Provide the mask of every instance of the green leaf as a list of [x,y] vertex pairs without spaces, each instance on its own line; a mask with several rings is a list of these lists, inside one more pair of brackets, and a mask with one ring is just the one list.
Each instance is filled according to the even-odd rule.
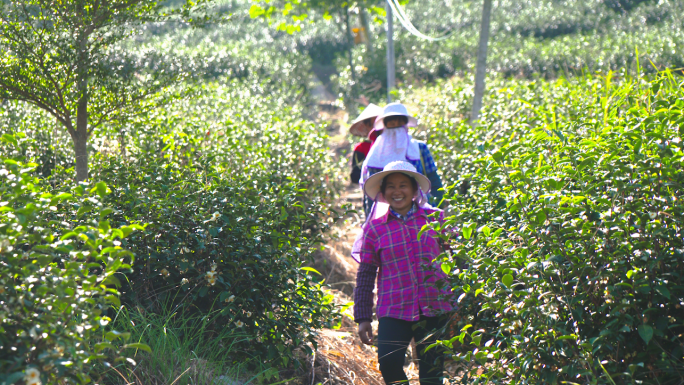
[[68,199],[74,196],[70,193],[62,192],[60,193],[53,198],[55,198],[59,200],[63,200]]
[[3,378],[1,384],[6,385],[12,385],[23,379],[25,373],[21,372],[15,372]]
[[152,353],[152,349],[146,344],[140,343],[131,343],[123,346],[123,349],[132,349],[141,350],[145,351],[149,353]]
[[301,270],[315,273],[322,276],[322,274],[315,269],[310,267],[302,267]]
[[385,17],[387,16],[385,8],[377,6],[373,6],[369,8],[370,11],[378,15],[378,16]]
[[467,226],[463,228],[462,232],[465,239],[470,239],[472,235],[473,228],[469,226]]
[[484,234],[484,235],[488,237],[490,235],[491,231],[491,229],[486,225],[482,225],[478,230],[478,232],[480,232]]
[[265,14],[265,12],[264,8],[256,4],[254,4],[250,7],[249,12],[250,18],[256,18],[260,16]]
[[14,135],[7,134],[3,134],[1,138],[2,141],[8,143],[15,144],[13,145],[18,145],[18,143]]
[[441,264],[441,268],[444,273],[448,275],[452,269],[453,268],[453,264],[449,262],[445,262]]
[[513,283],[514,279],[512,275],[510,274],[505,274],[502,278],[502,282],[506,287],[510,288]]
[[105,334],[105,338],[109,341],[113,341],[120,338],[124,340],[126,340],[130,337],[131,333],[127,332],[110,331]]
[[94,347],[96,352],[99,352],[105,349],[109,349],[116,350],[116,347],[112,344],[108,342],[100,342],[94,345]]
[[653,336],[653,329],[652,327],[648,325],[643,324],[638,327],[638,332],[641,337],[648,346],[648,342],[649,343]]
[[121,307],[121,303],[119,298],[117,296],[113,295],[108,295],[104,298],[117,308],[119,308]]
[[659,293],[665,297],[669,300],[671,297],[671,296],[670,292],[667,287],[663,285],[660,285],[655,287],[655,290]]
[[96,185],[97,192],[100,197],[104,197],[106,195],[107,191],[107,187],[105,183],[103,182],[98,182]]

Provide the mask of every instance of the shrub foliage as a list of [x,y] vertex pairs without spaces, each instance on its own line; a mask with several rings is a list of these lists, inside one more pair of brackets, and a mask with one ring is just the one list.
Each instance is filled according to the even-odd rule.
[[[36,191],[70,191],[69,198],[56,206],[59,220],[95,237],[104,246],[85,254],[81,266],[96,269],[89,258],[110,253],[109,245],[120,230],[110,230],[104,217],[89,206],[102,208],[114,227],[132,223],[146,226],[145,230],[116,241],[137,257],[122,280],[123,306],[140,306],[150,312],[159,312],[163,304],[187,317],[212,319],[204,328],[208,336],[241,336],[234,341],[224,341],[235,361],[287,365],[293,360],[295,349],[313,341],[313,331],[332,324],[337,316],[331,295],[322,288],[315,273],[304,266],[310,256],[319,247],[323,234],[338,215],[331,206],[341,186],[337,178],[340,164],[333,159],[324,129],[302,119],[303,109],[289,98],[288,90],[266,97],[272,90],[253,78],[206,83],[193,93],[192,103],[187,100],[163,110],[145,111],[121,129],[102,128],[93,142],[92,179],[107,181],[106,194],[77,185],[71,179],[73,163],[68,138],[53,134],[50,120],[18,103],[6,103],[2,115],[5,130],[16,134],[14,146],[2,148],[3,158],[50,163],[42,179],[30,179]],[[105,302],[72,310],[89,325],[105,315]],[[39,346],[33,354],[50,354],[48,347]],[[41,209],[50,214],[53,203],[41,203]],[[20,358],[17,365],[34,365],[30,359]],[[8,243],[16,249],[22,242],[12,238]],[[41,148],[50,148],[51,155],[44,159]],[[86,356],[78,356],[80,366],[90,353],[84,348]],[[30,125],[15,124],[30,116]],[[31,199],[58,199],[38,194]],[[92,286],[82,288],[98,298]],[[56,313],[53,320],[64,320],[63,315]],[[79,302],[79,293],[68,299]],[[40,269],[40,265],[27,261],[30,266]],[[70,192],[80,187],[82,195]],[[235,329],[235,333],[225,333],[225,328]],[[25,187],[15,187],[28,195]],[[94,270],[91,274],[110,274]],[[144,354],[134,359],[146,359]]]
[[[117,359],[122,344],[112,345],[113,340],[125,339],[126,335],[107,328],[111,320],[106,313],[110,306],[121,306],[116,287],[119,282],[115,275],[119,271],[129,269],[133,258],[131,253],[120,246],[122,240],[140,226],[112,226],[106,216],[113,211],[103,206],[102,201],[108,191],[103,182],[93,186],[85,184],[76,185],[69,191],[45,191],[35,173],[36,164],[26,164],[7,157],[0,169],[0,267],[0,383],[11,384],[24,380],[26,384],[53,383],[58,379],[70,379],[74,382],[88,382],[91,363],[107,357]],[[6,134],[1,139],[11,145],[17,142],[16,137]],[[146,348],[140,344],[129,344],[122,347]]]
[[[477,383],[628,383],[674,383],[682,381],[684,316],[682,206],[684,114],[684,83],[668,71],[652,78],[633,78],[612,74],[552,82],[507,82],[491,94],[486,120],[477,131],[461,123],[454,128],[449,105],[458,106],[459,100],[447,101],[441,117],[425,119],[433,124],[427,131],[436,153],[445,155],[447,174],[454,192],[465,183],[472,186],[467,194],[452,194],[453,213],[447,224],[460,230],[443,262],[460,306],[460,323],[455,338],[444,343],[453,349],[454,358],[472,366],[466,377]],[[483,375],[475,370],[482,365]]]

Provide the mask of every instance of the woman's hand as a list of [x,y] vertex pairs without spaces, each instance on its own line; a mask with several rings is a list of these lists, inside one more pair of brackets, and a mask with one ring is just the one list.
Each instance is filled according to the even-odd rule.
[[373,331],[371,323],[372,322],[366,321],[359,323],[358,328],[358,334],[361,340],[364,344],[371,345],[373,341]]

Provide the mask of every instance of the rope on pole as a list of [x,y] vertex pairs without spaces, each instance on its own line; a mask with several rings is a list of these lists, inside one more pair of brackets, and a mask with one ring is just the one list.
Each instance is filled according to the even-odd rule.
[[405,29],[415,36],[420,38],[424,40],[435,42],[444,40],[448,38],[453,34],[453,30],[447,34],[437,37],[431,37],[424,34],[417,29],[410,21],[399,4],[398,0],[386,0],[391,8],[396,14],[397,18]]

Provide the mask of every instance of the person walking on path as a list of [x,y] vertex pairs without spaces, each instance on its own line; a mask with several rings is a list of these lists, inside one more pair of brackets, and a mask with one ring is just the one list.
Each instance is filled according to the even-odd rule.
[[352,135],[359,136],[365,138],[364,142],[359,143],[353,148],[352,159],[352,168],[350,178],[352,183],[358,184],[360,178],[362,165],[373,143],[380,132],[372,132],[377,116],[381,114],[383,109],[371,102],[358,117],[353,121],[349,130]]
[[382,171],[370,176],[363,185],[364,193],[377,201],[371,216],[364,225],[360,248],[356,247],[359,264],[354,295],[354,318],[358,325],[358,334],[364,344],[372,344],[373,332],[371,324],[373,304],[373,292],[377,275],[377,299],[376,314],[379,321],[378,332],[378,361],[385,384],[409,383],[403,368],[405,354],[411,339],[415,339],[418,349],[420,385],[442,384],[444,366],[442,351],[434,348],[425,353],[425,348],[437,340],[439,334],[435,330],[444,328],[448,320],[448,313],[454,310],[452,305],[442,297],[449,292],[438,288],[436,282],[447,277],[433,261],[441,254],[441,247],[434,231],[430,230],[418,237],[420,231],[431,219],[429,215],[440,211],[427,204],[426,195],[430,190],[430,181],[416,170],[414,165],[406,161],[394,161],[385,166]]
[[[416,127],[416,119],[410,116],[405,106],[400,103],[391,103],[384,107],[382,114],[376,118],[374,127],[370,135],[377,131],[379,135],[371,147],[363,163],[361,170],[360,184],[363,185],[371,176],[380,171],[388,164],[393,161],[406,161],[412,164],[420,174],[425,175],[432,184],[432,195],[427,198],[436,206],[442,202],[443,195],[441,179],[437,172],[437,167],[426,143],[413,139],[408,132],[408,127]],[[373,204],[372,197],[364,197],[364,210],[367,218]]]

